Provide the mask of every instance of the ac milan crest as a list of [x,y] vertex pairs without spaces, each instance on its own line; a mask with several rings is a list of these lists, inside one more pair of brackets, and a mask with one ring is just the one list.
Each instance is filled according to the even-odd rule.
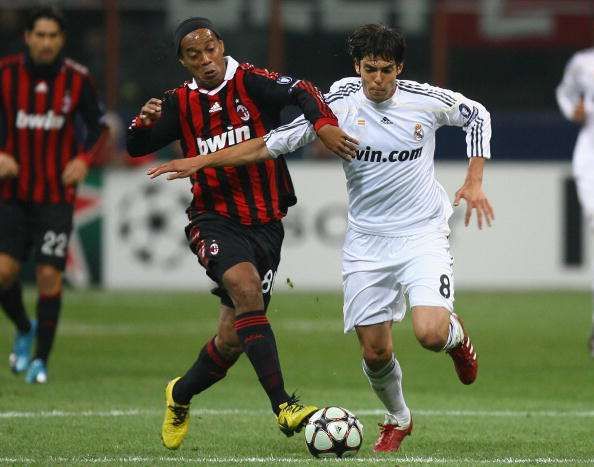
[[248,109],[244,106],[240,104],[235,108],[239,117],[240,117],[242,121],[247,121],[250,119],[250,115]]

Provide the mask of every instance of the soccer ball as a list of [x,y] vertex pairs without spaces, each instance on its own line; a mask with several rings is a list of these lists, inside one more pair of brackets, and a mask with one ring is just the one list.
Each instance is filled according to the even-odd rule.
[[363,437],[363,425],[352,412],[340,407],[327,407],[319,410],[311,416],[305,428],[305,440],[309,451],[315,457],[321,457],[338,458],[354,456],[358,451],[362,443]]

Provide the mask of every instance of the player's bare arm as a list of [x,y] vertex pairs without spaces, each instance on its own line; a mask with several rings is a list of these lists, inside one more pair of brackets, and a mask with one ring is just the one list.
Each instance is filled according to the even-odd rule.
[[476,210],[478,228],[481,229],[484,221],[489,227],[494,219],[494,212],[492,207],[482,188],[483,171],[485,160],[483,157],[470,157],[466,178],[463,185],[455,194],[454,206],[458,206],[461,199],[465,199],[467,206],[465,217],[465,226],[469,225],[473,210]]
[[324,145],[331,151],[343,159],[349,161],[356,156],[357,140],[346,134],[343,130],[336,126],[327,124],[323,126],[318,130],[317,135]]
[[65,186],[69,186],[78,184],[82,182],[85,178],[88,172],[89,168],[87,162],[81,158],[77,157],[68,162],[65,167],[62,173],[62,181]]
[[12,155],[8,154],[9,153],[0,152],[0,179],[5,178],[16,177],[18,174],[19,168],[18,164]]
[[155,167],[150,168],[147,172],[151,179],[159,176],[165,173],[172,173],[166,178],[169,180],[188,177],[200,170],[207,167],[222,167],[239,166],[258,162],[272,158],[262,137],[260,137],[220,150],[208,155],[172,160]]

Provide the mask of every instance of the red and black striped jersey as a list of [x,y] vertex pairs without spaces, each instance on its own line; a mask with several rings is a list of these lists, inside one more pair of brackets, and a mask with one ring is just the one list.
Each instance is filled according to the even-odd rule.
[[[140,156],[154,151],[179,138],[185,157],[205,155],[249,139],[263,136],[270,130],[279,126],[281,110],[288,105],[297,105],[317,130],[325,124],[337,125],[336,118],[315,86],[306,81],[298,80],[246,64],[240,64],[230,57],[226,57],[227,65],[225,79],[220,86],[212,90],[200,89],[195,81],[187,82],[166,94],[163,100],[161,118],[151,127],[143,127],[139,118],[135,119],[128,130],[127,144],[129,153],[133,156]],[[190,218],[205,212],[213,212],[228,217],[246,225],[261,224],[280,219],[286,215],[288,207],[297,203],[286,160],[282,157],[240,167],[206,168],[196,173],[192,179],[193,201],[187,212]]]
[[0,121],[1,127],[0,150],[14,157],[19,166],[18,178],[0,179],[0,198],[6,200],[18,200],[37,203],[73,203],[75,195],[75,187],[66,187],[62,182],[62,173],[67,163],[75,157],[82,157],[88,164],[105,137],[102,107],[99,102],[87,68],[68,58],[59,58],[53,65],[35,66],[26,53],[5,57],[0,60]]

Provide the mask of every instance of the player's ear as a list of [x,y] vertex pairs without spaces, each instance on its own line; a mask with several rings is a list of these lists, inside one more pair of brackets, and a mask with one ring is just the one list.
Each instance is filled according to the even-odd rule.
[[402,62],[397,65],[397,76],[401,74],[404,68],[404,63]]
[[354,61],[354,68],[357,74],[358,75],[360,76],[361,75],[360,71],[361,69],[360,62],[358,61]]
[[224,43],[222,39],[219,39],[221,50],[221,54],[224,55],[225,49]]

